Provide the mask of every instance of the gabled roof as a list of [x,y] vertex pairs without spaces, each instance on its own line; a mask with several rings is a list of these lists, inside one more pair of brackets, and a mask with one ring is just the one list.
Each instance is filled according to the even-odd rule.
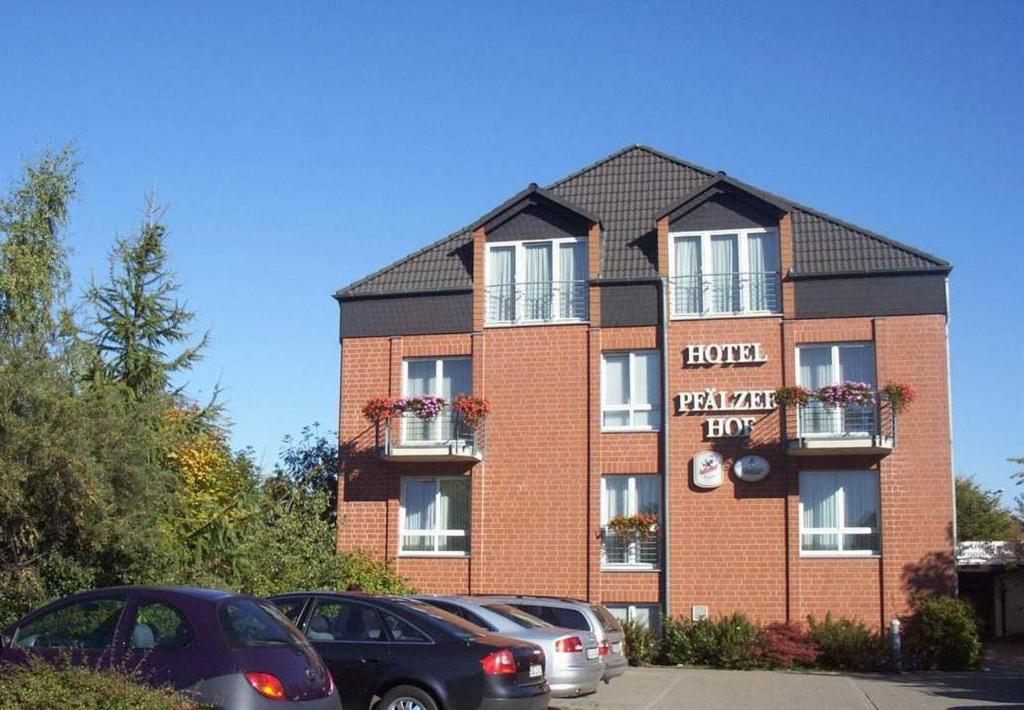
[[719,172],[712,180],[700,186],[692,192],[675,201],[664,209],[656,216],[657,221],[667,216],[671,218],[684,213],[689,210],[716,195],[725,193],[744,196],[750,200],[762,203],[782,213],[789,212],[791,204],[773,195],[763,192],[730,177],[723,172]]
[[507,219],[532,205],[545,203],[554,208],[577,215],[594,224],[600,223],[600,219],[592,215],[584,209],[573,204],[548,191],[538,187],[536,183],[531,183],[528,187],[479,219],[468,227],[468,231],[474,231],[483,225],[489,232],[493,225]]
[[539,196],[602,225],[601,279],[644,279],[658,276],[656,224],[658,218],[715,187],[744,191],[792,215],[794,238],[794,262],[791,274],[796,277],[838,276],[864,273],[949,272],[949,263],[927,253],[752,186],[721,173],[681,160],[640,144],[623,149],[544,188],[533,185],[470,225],[344,288],[335,295],[340,298],[406,293],[472,289],[472,229],[521,203],[526,198]]

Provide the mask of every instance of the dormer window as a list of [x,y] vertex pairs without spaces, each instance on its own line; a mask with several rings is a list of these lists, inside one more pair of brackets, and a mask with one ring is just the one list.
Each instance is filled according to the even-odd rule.
[[685,318],[775,314],[781,312],[781,273],[778,231],[770,228],[677,232],[670,233],[671,254],[670,271],[672,315]]
[[588,317],[587,270],[587,237],[573,237],[548,240],[488,243],[486,258],[486,312],[488,325],[510,325],[586,321]]

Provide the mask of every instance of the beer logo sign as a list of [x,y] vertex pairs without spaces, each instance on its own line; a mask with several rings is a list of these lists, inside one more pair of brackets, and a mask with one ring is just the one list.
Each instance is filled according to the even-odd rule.
[[738,479],[748,482],[755,482],[760,481],[767,477],[770,470],[770,464],[767,459],[762,456],[752,454],[748,454],[736,460],[733,465],[733,473]]
[[700,488],[710,489],[721,486],[723,482],[723,468],[724,460],[721,454],[713,451],[697,453],[693,459],[693,484]]

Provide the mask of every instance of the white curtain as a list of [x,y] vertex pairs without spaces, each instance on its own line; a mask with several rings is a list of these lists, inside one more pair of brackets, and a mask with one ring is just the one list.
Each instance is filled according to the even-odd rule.
[[[875,363],[873,346],[868,344],[839,346],[839,381],[864,382],[875,387]],[[849,405],[842,412],[843,433],[850,435],[862,435],[874,433],[876,413],[873,405]]]
[[739,310],[739,271],[737,241],[737,235],[719,235],[711,237],[713,281],[713,307],[715,312],[724,313],[735,312]]
[[412,531],[429,531],[435,529],[435,482],[431,480],[421,481],[408,479],[405,483],[405,498],[403,502],[405,510],[405,529]]
[[868,472],[844,473],[841,478],[844,494],[845,527],[871,528],[872,533],[845,535],[843,541],[843,550],[858,550],[877,551],[879,547],[878,539],[879,521],[879,484],[877,475]]
[[[629,363],[628,354],[616,354],[614,355],[606,355],[604,359],[604,405],[625,405],[629,403]],[[605,426],[629,426],[629,411],[619,410],[621,411],[605,411],[603,415]]]
[[439,549],[443,551],[468,551],[469,547],[470,511],[470,479],[444,479],[439,482],[440,490],[440,501],[438,515],[442,530],[458,530],[465,531],[467,535],[454,535],[450,536],[442,535],[439,541]]
[[440,396],[447,402],[446,412],[439,418],[438,425],[441,429],[438,439],[443,440],[449,440],[457,438],[468,439],[470,434],[464,430],[456,431],[451,416],[450,406],[459,395],[472,393],[472,368],[471,361],[467,359],[449,359],[442,361],[442,383]]
[[750,298],[750,309],[754,311],[773,311],[778,309],[779,257],[777,239],[773,233],[751,234],[748,240]]
[[552,254],[550,242],[539,244],[527,244],[525,248],[526,256],[526,291],[525,295],[526,303],[526,318],[530,320],[549,320],[551,316],[552,286],[551,260]]
[[[406,397],[413,397],[425,395],[437,395],[436,360],[408,360],[407,365],[407,378],[405,390]],[[422,420],[410,414],[401,417],[405,441],[412,442],[429,441],[435,439],[435,422]]]
[[674,304],[675,314],[699,314],[702,309],[701,248],[700,237],[686,237],[675,239],[675,263]]
[[603,524],[618,516],[630,514],[628,500],[628,487],[629,477],[624,475],[609,475],[601,478],[604,485],[604,507]]
[[660,476],[654,475],[642,475],[635,477],[636,484],[636,496],[635,513],[640,514],[651,514],[660,515],[660,505],[661,495]]
[[490,248],[488,256],[487,292],[488,296],[488,317],[491,322],[509,322],[515,320],[515,246]]
[[634,389],[630,402],[635,405],[639,404],[650,405],[650,409],[635,411],[633,426],[656,426],[660,421],[661,390],[660,373],[660,363],[656,352],[635,353],[633,360],[634,370],[632,374]]
[[560,311],[559,316],[563,318],[585,318],[587,265],[586,242],[580,242],[562,244],[559,249],[559,302]]
[[[839,478],[836,474],[824,473],[801,473],[800,478],[800,495],[803,508],[803,528],[836,528],[838,524],[838,510],[837,506]],[[834,534],[810,534],[803,534],[802,547],[806,550],[834,550],[838,548],[838,536]]]
[[[835,380],[833,373],[832,346],[813,346],[799,348],[799,358],[800,362],[799,381],[800,385],[811,390],[834,384]],[[836,412],[816,401],[812,400],[799,411],[801,434],[814,434],[831,432],[837,428]]]

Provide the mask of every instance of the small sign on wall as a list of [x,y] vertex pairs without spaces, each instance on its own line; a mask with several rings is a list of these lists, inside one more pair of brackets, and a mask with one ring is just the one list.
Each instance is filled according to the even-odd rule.
[[718,487],[722,485],[724,477],[724,460],[721,454],[713,451],[695,453],[693,460],[693,482],[695,486],[707,489]]
[[770,471],[770,464],[767,459],[762,456],[753,454],[749,454],[741,457],[734,462],[732,469],[735,476],[742,481],[751,482],[757,482],[766,478]]

